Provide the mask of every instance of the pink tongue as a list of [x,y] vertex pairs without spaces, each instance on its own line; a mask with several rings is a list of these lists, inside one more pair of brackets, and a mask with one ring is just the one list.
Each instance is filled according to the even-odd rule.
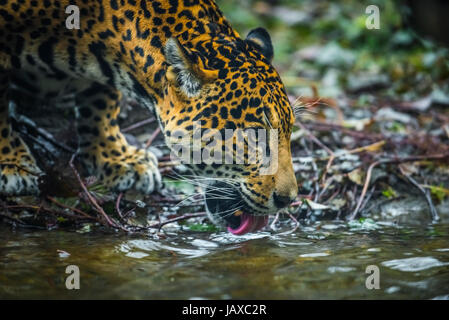
[[241,223],[239,227],[235,229],[233,229],[230,227],[227,228],[228,231],[235,235],[242,235],[251,232],[255,232],[261,229],[267,225],[268,221],[268,216],[256,216],[243,213],[241,216]]

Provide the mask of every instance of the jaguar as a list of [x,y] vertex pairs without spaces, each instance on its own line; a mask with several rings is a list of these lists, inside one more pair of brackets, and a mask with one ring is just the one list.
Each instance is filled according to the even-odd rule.
[[[194,163],[188,165],[197,181],[201,181],[208,215],[215,224],[226,227],[235,235],[258,231],[267,224],[267,217],[290,204],[297,195],[298,188],[292,164],[290,141],[295,116],[280,76],[272,64],[274,49],[268,32],[262,28],[251,30],[244,39],[232,27],[213,0],[0,0],[0,194],[9,196],[16,195],[39,194],[38,176],[43,173],[21,136],[12,126],[10,110],[11,88],[19,88],[38,101],[45,101],[56,108],[61,99],[72,97],[76,111],[76,125],[79,142],[78,155],[88,174],[94,175],[114,192],[125,192],[132,189],[142,194],[148,194],[160,190],[163,186],[156,156],[148,150],[138,148],[129,144],[119,129],[118,118],[122,96],[131,98],[154,113],[169,147],[173,147],[173,133],[182,129],[189,135],[194,135],[194,123],[200,123],[201,130],[252,129],[276,130],[277,138],[275,142],[277,169],[269,174],[260,174],[264,163]],[[68,12],[79,13],[79,27],[67,27]],[[271,142],[266,147],[274,151]]]

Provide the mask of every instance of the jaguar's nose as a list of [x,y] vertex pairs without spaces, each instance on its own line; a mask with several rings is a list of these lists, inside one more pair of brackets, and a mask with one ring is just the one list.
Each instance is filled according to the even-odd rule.
[[286,207],[291,203],[294,201],[294,197],[280,195],[275,192],[274,194],[273,192],[273,198],[275,206],[280,209]]

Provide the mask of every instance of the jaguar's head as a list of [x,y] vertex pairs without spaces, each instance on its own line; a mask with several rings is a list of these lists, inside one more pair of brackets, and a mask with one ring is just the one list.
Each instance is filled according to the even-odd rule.
[[167,64],[166,81],[166,99],[159,112],[159,119],[164,130],[167,142],[174,152],[194,173],[194,180],[203,187],[208,215],[214,223],[225,226],[235,235],[259,230],[267,224],[268,216],[289,205],[297,197],[298,187],[292,165],[290,138],[294,121],[294,114],[281,79],[271,64],[273,49],[269,35],[264,29],[259,28],[250,32],[246,39],[214,39],[198,43],[191,47],[183,46],[175,39],[168,39],[164,49]]

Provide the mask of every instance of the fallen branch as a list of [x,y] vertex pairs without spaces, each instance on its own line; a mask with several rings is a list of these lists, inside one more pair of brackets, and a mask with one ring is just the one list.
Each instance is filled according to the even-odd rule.
[[164,226],[168,224],[181,221],[193,218],[206,216],[206,212],[200,212],[198,213],[193,213],[182,215],[182,216],[167,220],[163,222],[153,225],[149,226],[149,228],[158,228],[159,230]]
[[414,179],[409,175],[405,174],[400,168],[401,174],[414,186],[423,194],[426,201],[429,207],[430,212],[432,220],[432,222],[437,222],[441,219],[440,218],[431,198],[430,194],[431,193],[426,190]]
[[31,225],[27,224],[19,219],[8,215],[8,214],[1,212],[0,211],[0,216],[6,219],[10,220],[14,223],[20,226],[20,227],[33,229],[46,230],[46,229],[47,228],[36,225]]
[[69,160],[69,165],[74,173],[81,187],[88,199],[91,204],[96,210],[96,211],[100,213],[107,223],[108,225],[112,227],[121,229],[128,232],[128,230],[122,226],[118,225],[112,221],[109,217],[104,211],[103,209],[94,198],[90,193],[86,186],[83,182],[80,176],[73,163],[76,156],[76,152],[72,156],[70,162]]
[[310,131],[305,125],[298,121],[297,123],[300,128],[304,131],[305,131],[309,139],[314,142],[323,149],[330,155],[332,156],[335,153],[323,143],[314,135],[310,132]]
[[152,134],[147,141],[145,147],[147,149],[151,146],[153,142],[156,138],[161,132],[161,129],[158,127]]
[[152,117],[151,118],[140,121],[132,125],[121,130],[122,133],[126,133],[130,131],[134,130],[147,124],[149,124],[155,121],[155,119],[156,118]]
[[120,203],[123,196],[123,193],[120,193],[117,198],[116,203],[116,211],[120,218],[123,220],[123,216],[120,209]]
[[23,209],[35,210],[38,214],[41,210],[47,212],[54,215],[62,215],[69,218],[76,219],[82,219],[83,217],[84,216],[70,215],[66,213],[50,209],[42,206],[26,205],[6,205],[5,208],[9,210],[16,209],[24,210]]
[[373,169],[378,165],[383,164],[400,164],[400,163],[429,160],[440,160],[449,159],[449,153],[446,154],[437,154],[426,156],[414,156],[399,158],[389,159],[385,159],[379,160],[371,164],[368,169],[364,185],[362,191],[361,195],[357,204],[356,208],[352,214],[349,218],[350,221],[356,218],[367,191],[370,182]]
[[98,219],[94,217],[93,217],[79,209],[71,207],[61,203],[54,198],[49,196],[47,196],[47,199],[56,205],[62,208],[70,210],[77,213],[86,218],[93,220],[98,221]]
[[285,235],[293,233],[299,228],[300,224],[299,222],[291,213],[287,212],[287,214],[289,217],[295,224],[294,228],[288,231],[277,234],[279,235]]

